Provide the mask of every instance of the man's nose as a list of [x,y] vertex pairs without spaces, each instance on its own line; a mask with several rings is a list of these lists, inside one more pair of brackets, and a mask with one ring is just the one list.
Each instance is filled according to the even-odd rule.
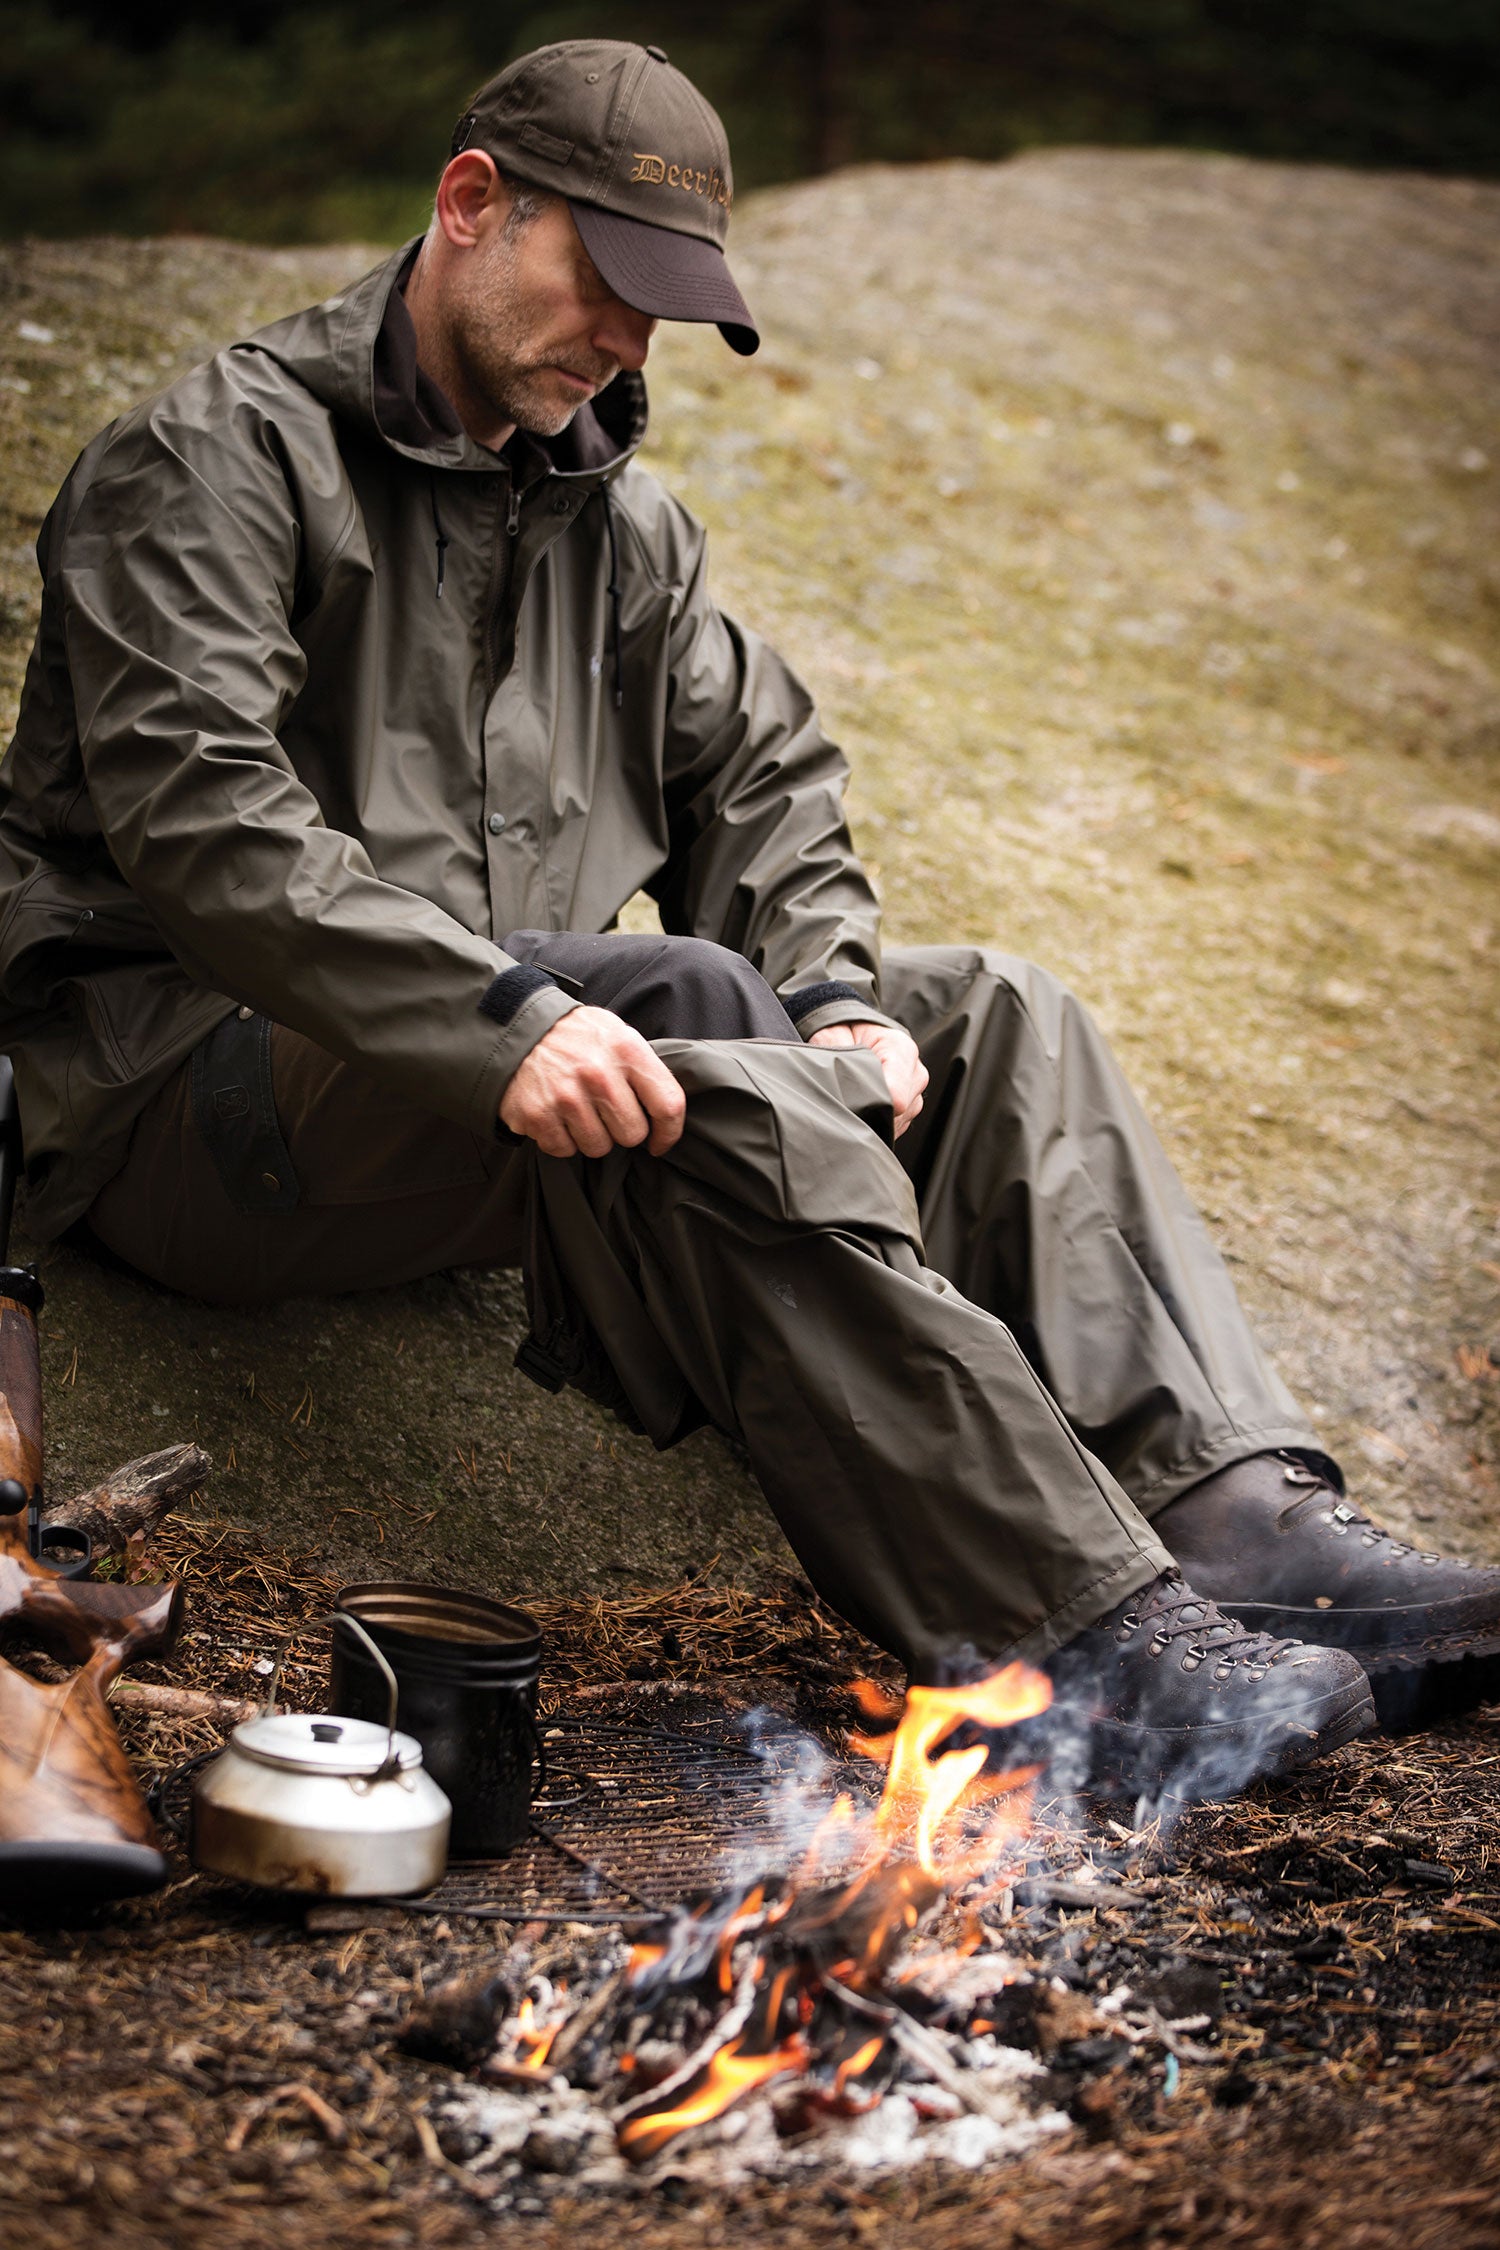
[[621,368],[637,372],[645,364],[651,340],[657,326],[656,318],[636,310],[614,297],[594,330],[592,341],[596,348],[617,362]]

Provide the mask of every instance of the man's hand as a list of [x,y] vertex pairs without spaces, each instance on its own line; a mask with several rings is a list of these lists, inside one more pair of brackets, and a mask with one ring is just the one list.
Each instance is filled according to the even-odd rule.
[[813,1033],[806,1044],[821,1047],[865,1046],[878,1056],[894,1107],[894,1134],[899,1138],[923,1108],[922,1097],[929,1075],[909,1034],[897,1028],[872,1022],[847,1022],[831,1025]]
[[645,1039],[620,1017],[605,1009],[580,1005],[558,1020],[517,1066],[499,1106],[500,1119],[511,1131],[535,1141],[542,1152],[555,1157],[604,1156],[612,1146],[636,1147],[647,1140],[651,1154],[662,1155],[680,1139],[685,1111],[685,1094]]

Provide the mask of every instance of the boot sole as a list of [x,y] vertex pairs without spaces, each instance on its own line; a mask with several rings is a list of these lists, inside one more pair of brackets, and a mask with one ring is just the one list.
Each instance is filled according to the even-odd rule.
[[1231,1602],[1222,1604],[1249,1629],[1318,1646],[1338,1648],[1354,1656],[1369,1675],[1401,1669],[1416,1672],[1434,1666],[1500,1655],[1500,1618],[1494,1615],[1475,1621],[1453,1620],[1447,1627],[1435,1622],[1425,1633],[1401,1630],[1401,1612],[1381,1609],[1317,1609],[1278,1607],[1253,1603]]
[[1094,1721],[1090,1786],[1106,1794],[1156,1792],[1188,1802],[1210,1801],[1234,1795],[1254,1781],[1291,1773],[1376,1728],[1377,1708],[1367,1680],[1351,1681],[1293,1715],[1249,1717],[1231,1722],[1176,1728],[1144,1728],[1112,1720]]

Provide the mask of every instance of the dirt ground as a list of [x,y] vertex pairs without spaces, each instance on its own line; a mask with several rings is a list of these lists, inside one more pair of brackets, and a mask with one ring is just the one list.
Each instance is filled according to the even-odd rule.
[[[894,939],[983,941],[1047,962],[1097,1008],[1226,1251],[1273,1354],[1364,1494],[1418,1543],[1500,1560],[1500,1193],[1494,1129],[1500,820],[1500,448],[1495,441],[1500,188],[1199,158],[1068,151],[989,165],[855,173],[749,200],[735,221],[736,264],[768,338],[756,361],[734,363],[712,336],[665,330],[655,351],[653,459],[713,529],[720,599],[787,649],[852,757],[855,833],[878,871]],[[1141,1942],[1215,1967],[1228,1987],[1219,2062],[1186,2073],[1178,2095],[1134,2086],[1059,2152],[992,2178],[696,2207],[662,2192],[605,2217],[558,2194],[526,2224],[540,2250],[590,2229],[662,2243],[1031,2244],[1492,2245],[1497,2229],[1494,1713],[1351,1749],[1290,1789],[1192,1817]],[[439,1277],[412,1289],[249,1316],[203,1311],[57,1249],[43,1254],[50,1483],[70,1492],[128,1456],[196,1436],[217,1468],[182,1550],[209,1638],[192,1658],[241,1688],[307,1550],[329,1580],[375,1565],[556,1601],[674,1582],[711,1561],[736,1602],[774,1595],[788,1560],[742,1466],[707,1433],[660,1458],[581,1402],[548,1399],[510,1369],[520,1301],[505,1278]],[[0,1938],[0,2234],[17,2245],[482,2241],[497,2225],[416,2129],[434,2084],[387,2041],[411,1988],[482,1942],[462,1930],[329,1938],[193,1883],[87,1929]],[[0,707],[17,695],[36,610],[30,540],[72,453],[102,422],[223,340],[356,276],[374,252],[269,253],[185,240],[0,246]],[[307,2108],[251,2105],[290,2080],[319,2092],[345,2129],[338,2146]],[[770,1670],[801,1597],[775,1597],[754,1660]],[[1389,1851],[1449,1866],[1454,1887],[1424,1896]],[[1104,1965],[1133,1933],[1090,1927]],[[181,1747],[139,1735],[148,1762]]]
[[[171,1889],[57,1928],[42,1915],[0,1933],[0,2236],[9,2250],[309,2249],[318,2243],[451,2250],[518,2235],[537,2250],[629,2237],[663,2250],[769,2250],[777,2241],[966,2250],[978,2233],[1004,2250],[1097,2250],[1140,2243],[1203,2250],[1492,2250],[1500,2241],[1500,1865],[1494,1821],[1500,1706],[1405,1736],[1353,1744],[1294,1781],[1190,1813],[1164,1841],[1122,1846],[1113,1808],[1040,1804],[1027,1864],[1033,1878],[1066,1876],[1085,1855],[1125,1873],[1119,1888],[1018,1904],[992,1940],[1085,2008],[1124,1984],[1205,2027],[1184,2040],[1180,2072],[1063,2014],[1039,2048],[1050,2068],[1037,2093],[1075,2121],[1069,2137],[991,2171],[707,2189],[661,2167],[622,2194],[581,2193],[567,2176],[534,2175],[517,2188],[480,2169],[444,2111],[462,2070],[402,2053],[396,2031],[415,2000],[448,1977],[500,1965],[513,1926],[382,1912],[313,1928],[301,1909],[180,1868]],[[549,1711],[565,1715],[611,1680],[610,1718],[660,1720],[664,1704],[639,1675],[740,1705],[757,1698],[837,1745],[853,1706],[840,1686],[875,1654],[824,1612],[802,1633],[795,1587],[765,1597],[699,1583],[616,1604],[548,1604]],[[330,1580],[316,1563],[186,1524],[164,1529],[154,1559],[185,1577],[195,1626],[176,1664],[139,1673],[238,1693],[256,1687],[255,1661],[292,1635],[286,1682],[294,1700],[314,1706],[324,1673]],[[159,1774],[218,1734],[130,1709],[121,1722],[144,1775]]]

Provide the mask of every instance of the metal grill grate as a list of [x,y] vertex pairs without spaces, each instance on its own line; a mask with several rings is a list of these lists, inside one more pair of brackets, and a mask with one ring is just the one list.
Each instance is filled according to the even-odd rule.
[[[789,1730],[762,1732],[753,1750],[719,1725],[651,1725],[562,1715],[542,1726],[553,1778],[534,1810],[532,1837],[504,1860],[454,1862],[440,1885],[421,1899],[421,1910],[511,1918],[578,1917],[623,1922],[665,1912],[753,1867],[760,1852],[773,1865],[781,1849],[774,1801],[776,1784],[794,1775],[803,1741]],[[868,1791],[868,1778],[840,1768],[838,1786]]]

